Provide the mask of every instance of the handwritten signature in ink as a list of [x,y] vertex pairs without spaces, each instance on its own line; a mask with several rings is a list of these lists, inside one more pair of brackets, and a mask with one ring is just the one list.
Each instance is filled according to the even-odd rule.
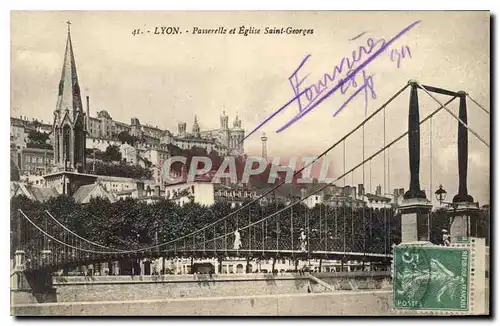
[[409,47],[405,45],[406,46],[402,46],[401,49],[392,49],[390,52],[390,57],[392,62],[396,62],[397,64],[397,68],[399,68],[402,60],[403,59],[407,56],[410,58],[412,58],[410,49]]
[[[307,74],[303,77],[299,77],[299,73],[306,63],[311,58],[311,54],[306,55],[297,68],[289,78],[289,80],[295,96],[261,123],[244,138],[248,138],[265,124],[293,103],[297,103],[299,110],[297,115],[276,131],[280,133],[302,118],[340,88],[341,93],[344,95],[350,86],[357,89],[334,114],[335,117],[353,98],[363,91],[365,91],[365,114],[367,109],[368,95],[371,95],[372,99],[376,99],[373,80],[373,74],[369,75],[365,69],[372,61],[382,53],[397,40],[421,22],[416,21],[406,27],[395,36],[387,41],[383,38],[376,40],[370,37],[366,42],[366,46],[362,45],[357,50],[352,52],[352,57],[343,57],[339,64],[334,67],[332,73],[324,73],[323,78],[317,82],[305,88],[301,87],[305,82],[309,74]],[[390,53],[391,61],[396,62],[398,69],[402,59],[407,56],[412,57],[408,46],[404,46],[400,49],[393,49]],[[363,81],[359,87],[355,77],[362,75]],[[363,32],[350,40],[356,40],[362,36],[367,32]],[[340,77],[343,73],[347,74],[344,78]]]

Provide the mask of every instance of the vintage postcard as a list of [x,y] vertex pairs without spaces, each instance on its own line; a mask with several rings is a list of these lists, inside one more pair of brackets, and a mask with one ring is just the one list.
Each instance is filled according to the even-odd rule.
[[15,316],[318,316],[489,315],[490,177],[490,12],[242,11],[12,11],[11,16],[10,153],[11,314]]

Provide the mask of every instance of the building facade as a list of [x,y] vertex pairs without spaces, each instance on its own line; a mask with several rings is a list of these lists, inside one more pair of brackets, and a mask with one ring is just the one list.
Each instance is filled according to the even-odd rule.
[[358,184],[358,187],[349,185],[341,186],[332,185],[319,192],[310,194],[320,186],[316,186],[308,189],[303,188],[300,196],[304,197],[311,194],[304,202],[310,209],[321,204],[332,207],[339,207],[344,206],[358,208],[364,207],[376,209],[389,208],[396,207],[400,201],[404,192],[403,189],[394,189],[394,195],[387,194],[383,194],[380,185],[376,188],[375,194],[367,193],[365,191],[364,184]]
[[125,132],[134,137],[137,141],[136,146],[139,151],[145,151],[152,147],[157,148],[169,144],[174,145],[182,149],[190,149],[194,147],[203,148],[209,153],[216,150],[220,155],[242,155],[244,152],[244,144],[245,132],[242,126],[242,122],[237,115],[231,128],[229,128],[229,118],[224,111],[220,119],[220,128],[207,130],[202,130],[196,115],[190,133],[188,130],[188,126],[186,122],[179,122],[176,135],[168,130],[164,130],[158,127],[147,124],[142,124],[137,117],[131,118],[130,125],[113,119],[105,109],[97,112],[97,117],[89,117],[88,132],[88,136],[91,140],[86,148],[97,148],[102,151],[109,145],[119,142],[118,138],[120,133]]
[[21,150],[14,159],[14,161],[18,166],[20,170],[20,175],[31,175],[40,176],[44,174],[48,173],[52,171],[54,167],[54,157],[53,151],[48,149],[30,148],[26,147]]
[[247,187],[236,185],[229,185],[214,183],[207,181],[196,180],[193,182],[181,182],[174,184],[165,185],[164,191],[165,199],[173,201],[180,205],[190,202],[199,203],[197,204],[210,206],[217,202],[228,203],[232,208],[240,206],[246,201],[252,200],[258,197],[258,192]]

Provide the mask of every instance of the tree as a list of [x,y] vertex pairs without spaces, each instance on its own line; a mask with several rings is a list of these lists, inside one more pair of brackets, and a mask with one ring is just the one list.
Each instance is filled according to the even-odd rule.
[[141,158],[144,160],[145,166],[146,168],[150,168],[152,166],[152,162],[146,158]]
[[133,146],[138,142],[140,141],[140,139],[134,136],[129,134],[128,131],[122,131],[117,135],[118,141],[119,139],[122,143],[126,143]]
[[49,136],[47,133],[43,132],[39,132],[35,130],[31,130],[28,135],[29,142],[39,144],[45,144],[49,138]]
[[171,144],[167,144],[167,149],[171,156],[184,156],[184,151],[179,147],[175,145]]
[[[152,178],[152,170],[145,168],[140,167],[142,166],[129,165],[124,162],[121,162],[118,164],[107,162],[95,161],[95,169],[94,173],[98,175],[103,175],[121,177],[131,178],[138,179],[148,179],[148,180]],[[94,163],[88,161],[86,166],[88,171],[91,171],[94,167]]]
[[103,158],[104,160],[115,161],[121,161],[122,157],[121,153],[118,146],[116,145],[109,145],[106,149],[105,154],[104,152]]
[[87,159],[88,158],[94,158],[94,154],[95,154],[95,158],[100,160],[102,159],[104,154],[98,149],[94,148],[95,149],[90,148],[86,148],[85,150]]

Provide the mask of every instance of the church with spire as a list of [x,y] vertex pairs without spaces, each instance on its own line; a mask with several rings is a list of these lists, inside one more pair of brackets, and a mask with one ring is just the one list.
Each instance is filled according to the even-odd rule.
[[[232,155],[237,156],[244,155],[244,144],[245,132],[238,114],[231,123],[224,109],[220,118],[220,126],[216,129],[205,128],[206,124],[198,115],[194,116],[193,124],[188,129],[187,122],[179,122],[177,133],[147,124],[141,124],[138,118],[132,116],[130,124],[112,119],[111,115],[105,110],[97,111],[97,117],[92,117],[90,113],[89,96],[86,96],[85,109],[80,86],[71,33],[70,22],[67,23],[66,39],[60,77],[52,120],[46,127],[52,147],[51,153],[43,153],[51,156],[50,162],[44,157],[45,165],[42,172],[32,170],[25,161],[35,161],[33,152],[26,154],[26,159],[19,159],[18,166],[27,167],[23,174],[40,178],[36,180],[48,188],[56,189],[57,193],[72,196],[83,186],[94,184],[103,180],[105,176],[92,174],[96,170],[87,168],[96,160],[85,156],[90,150],[104,152],[110,146],[118,146],[122,157],[128,157],[127,150],[131,145],[123,142],[119,136],[124,132],[138,140],[133,145],[136,160],[126,161],[131,164],[138,164],[147,160],[153,166],[156,180],[161,183],[161,178],[156,178],[155,171],[160,173],[164,161],[171,155],[168,144],[172,144],[184,150],[196,147],[205,149],[209,153],[215,150],[220,156]],[[26,146],[25,140],[17,147]],[[26,127],[21,131],[26,132]],[[11,128],[13,119],[11,116]]]
[[83,109],[80,89],[71,39],[70,22],[68,22],[68,32],[60,82],[59,82],[57,103],[53,115],[53,138],[54,160],[55,167],[57,171],[64,171],[85,173],[85,154],[86,144],[87,122],[86,115]]
[[71,38],[70,22],[68,21],[68,27],[66,44],[63,61],[61,76],[58,87],[58,93],[57,100],[53,114],[52,136],[53,142],[54,163],[53,172],[43,176],[47,187],[54,189],[60,194],[72,196],[82,187],[95,184],[97,180],[97,176],[85,173],[86,167],[86,146],[88,114],[85,113],[83,108],[79,83]]
[[[194,119],[190,133],[186,122],[178,122],[178,133],[174,135],[168,131],[147,125],[141,125],[138,118],[132,118],[130,125],[112,119],[109,113],[104,110],[98,112],[97,118],[90,116],[89,107],[89,99],[87,95],[86,113],[84,110],[71,37],[70,22],[67,22],[68,26],[66,45],[56,106],[53,113],[53,121],[52,134],[54,153],[54,172],[66,172],[85,173],[86,161],[86,148],[97,148],[103,152],[108,144],[121,145],[116,136],[121,132],[126,132],[144,141],[144,144],[138,144],[137,153],[152,151],[156,148],[162,150],[165,145],[172,144],[184,149],[195,147],[204,148],[207,152],[216,151],[221,155],[243,155],[245,132],[242,126],[242,122],[237,115],[230,129],[229,118],[224,109],[220,119],[220,128],[202,130],[197,115]],[[159,161],[152,164],[159,165]],[[102,144],[102,148],[98,147]]]

